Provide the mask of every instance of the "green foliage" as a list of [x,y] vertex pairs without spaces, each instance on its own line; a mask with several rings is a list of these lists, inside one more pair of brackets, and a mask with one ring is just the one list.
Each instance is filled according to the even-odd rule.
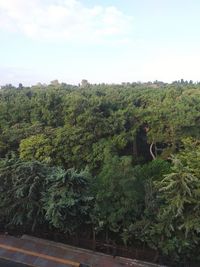
[[200,241],[200,225],[199,221],[200,215],[200,180],[199,163],[200,147],[199,142],[189,139],[185,139],[183,143],[185,148],[176,156],[172,158],[172,165],[170,173],[166,175],[162,180],[155,183],[155,186],[158,191],[159,211],[155,222],[151,226],[151,230],[149,233],[154,241],[154,246],[160,249],[165,254],[169,255],[175,259],[180,260],[180,256],[184,258],[190,259],[192,254],[196,258],[199,250],[197,248]]
[[123,156],[125,157],[119,157],[108,152],[105,158],[105,163],[100,173],[97,178],[95,186],[96,190],[96,200],[92,216],[96,231],[108,230],[120,233],[130,222],[139,215],[141,211],[141,207],[139,201],[139,192],[137,192],[136,184],[136,180],[134,176],[134,170],[132,166],[131,157]]
[[87,171],[83,171],[79,173],[72,169],[65,171],[59,168],[54,170],[47,180],[47,192],[43,195],[43,199],[45,214],[46,219],[48,220],[50,224],[62,231],[67,232],[71,234],[75,232],[79,228],[89,220],[89,214],[93,198],[88,195],[88,179],[89,175]]
[[152,242],[150,235],[151,225],[154,224],[159,208],[159,204],[157,196],[158,189],[155,188],[154,183],[161,181],[164,175],[165,174],[170,172],[170,164],[166,161],[159,159],[155,160],[143,165],[138,165],[134,167],[134,178],[135,176],[134,188],[135,192],[133,194],[137,196],[140,207],[140,211],[136,218],[132,218],[123,230],[122,236],[123,240],[124,240],[130,244],[134,244],[135,240],[137,240],[148,243],[150,247],[156,248]]
[[41,194],[44,189],[46,176],[49,174],[49,169],[40,163],[38,162],[24,162],[14,157],[10,159],[2,159],[0,162],[0,192],[1,190],[0,199],[0,222],[5,224],[8,228],[18,225],[22,226],[25,229],[29,229],[34,230],[36,226],[41,225],[44,221],[44,213],[41,200],[42,195]]
[[37,160],[44,163],[51,163],[52,160],[53,148],[52,142],[50,137],[46,136],[43,134],[39,134],[37,135],[31,136],[21,141],[19,150],[21,159],[26,161]]
[[[20,225],[25,230],[35,229],[42,224],[70,234],[80,232],[83,227],[88,229],[88,237],[94,229],[102,237],[105,232],[118,242],[133,245],[138,242],[158,250],[161,255],[169,255],[178,261],[182,258],[198,257],[199,250],[200,186],[200,141],[200,85],[183,81],[167,84],[159,82],[141,84],[137,83],[117,85],[90,85],[78,87],[60,83],[56,79],[49,86],[40,84],[30,87],[19,86],[18,89],[10,85],[3,87],[0,91],[0,222],[10,228]],[[17,156],[13,157],[13,151]],[[81,171],[87,167],[87,171]],[[92,177],[88,178],[90,172]]]
[[73,169],[70,169],[66,171],[60,168],[52,168],[36,161],[27,161],[25,162],[13,156],[13,157],[0,160],[0,222],[6,229],[15,229],[15,227],[19,226],[25,231],[33,231],[42,224],[50,225],[62,231],[72,233],[84,224],[89,223],[89,213],[92,205],[93,199],[89,194],[88,189],[90,176],[87,170],[83,171],[79,173]]

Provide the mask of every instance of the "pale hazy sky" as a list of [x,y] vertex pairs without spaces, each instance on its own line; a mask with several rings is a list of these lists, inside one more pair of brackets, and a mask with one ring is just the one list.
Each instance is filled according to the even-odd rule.
[[0,0],[0,85],[8,83],[17,84],[21,82],[27,86],[39,82],[49,82],[55,79],[69,83],[79,83],[81,79],[87,79],[92,83],[106,82],[110,83],[157,80],[170,81],[181,79],[200,81],[200,0],[194,0],[90,0]]

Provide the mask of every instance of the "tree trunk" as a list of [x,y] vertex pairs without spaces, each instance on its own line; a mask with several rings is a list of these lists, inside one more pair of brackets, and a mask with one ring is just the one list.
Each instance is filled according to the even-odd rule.
[[138,154],[137,149],[137,143],[136,136],[133,142],[133,154],[134,158],[137,158]]
[[96,249],[96,234],[93,226],[93,251],[97,250]]
[[156,158],[156,157],[153,152],[153,148],[154,142],[152,142],[150,146],[150,153],[154,161]]

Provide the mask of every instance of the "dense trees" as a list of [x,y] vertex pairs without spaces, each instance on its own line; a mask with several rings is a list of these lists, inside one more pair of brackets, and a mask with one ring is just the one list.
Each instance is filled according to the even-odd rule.
[[156,187],[159,190],[158,197],[162,204],[158,213],[158,221],[154,228],[162,232],[162,241],[159,245],[164,252],[173,255],[177,258],[181,253],[184,258],[187,257],[190,259],[191,253],[199,253],[195,251],[197,243],[199,243],[200,223],[199,221],[200,211],[199,207],[200,203],[199,199],[200,195],[200,174],[199,169],[200,151],[200,147],[199,143],[190,139],[186,139],[183,143],[185,149],[178,154],[177,156],[172,158],[172,163],[171,172],[165,176],[161,181],[157,182]]
[[157,249],[160,255],[168,255],[179,261],[193,256],[198,259],[200,240],[200,170],[199,166],[200,154],[200,84],[181,82],[170,84],[159,83],[112,85],[91,85],[76,87],[54,81],[48,87],[40,84],[32,87],[25,87],[21,85],[17,88],[10,86],[3,87],[0,92],[0,222],[7,229],[18,227],[23,231],[34,231],[42,225],[70,234],[80,233],[82,229],[87,229],[87,235],[91,237],[95,232],[100,238],[112,239],[119,244],[142,245]]
[[44,190],[46,176],[49,175],[49,169],[45,166],[38,162],[23,162],[12,155],[11,159],[0,160],[0,222],[10,227],[21,225],[23,229],[29,229],[34,230],[34,228],[45,222],[44,221],[44,213],[41,203],[42,197],[42,193]]
[[55,169],[47,180],[47,192],[44,193],[43,201],[44,205],[45,215],[50,224],[62,231],[72,234],[79,229],[85,224],[90,223],[89,216],[90,210],[93,197],[88,195],[88,189],[89,175],[87,170],[83,171],[79,173],[73,169],[69,169],[65,171],[59,168]]

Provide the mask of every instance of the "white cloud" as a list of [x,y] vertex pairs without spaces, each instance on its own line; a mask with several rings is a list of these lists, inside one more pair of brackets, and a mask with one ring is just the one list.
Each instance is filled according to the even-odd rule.
[[57,40],[84,41],[88,42],[92,41],[119,40],[126,40],[132,28],[132,18],[113,6],[109,6],[105,7],[101,6],[94,6],[90,8],[83,5],[80,1],[76,0],[45,1],[35,0],[30,1],[24,0],[0,0],[0,28],[20,32],[31,38],[43,40]]

